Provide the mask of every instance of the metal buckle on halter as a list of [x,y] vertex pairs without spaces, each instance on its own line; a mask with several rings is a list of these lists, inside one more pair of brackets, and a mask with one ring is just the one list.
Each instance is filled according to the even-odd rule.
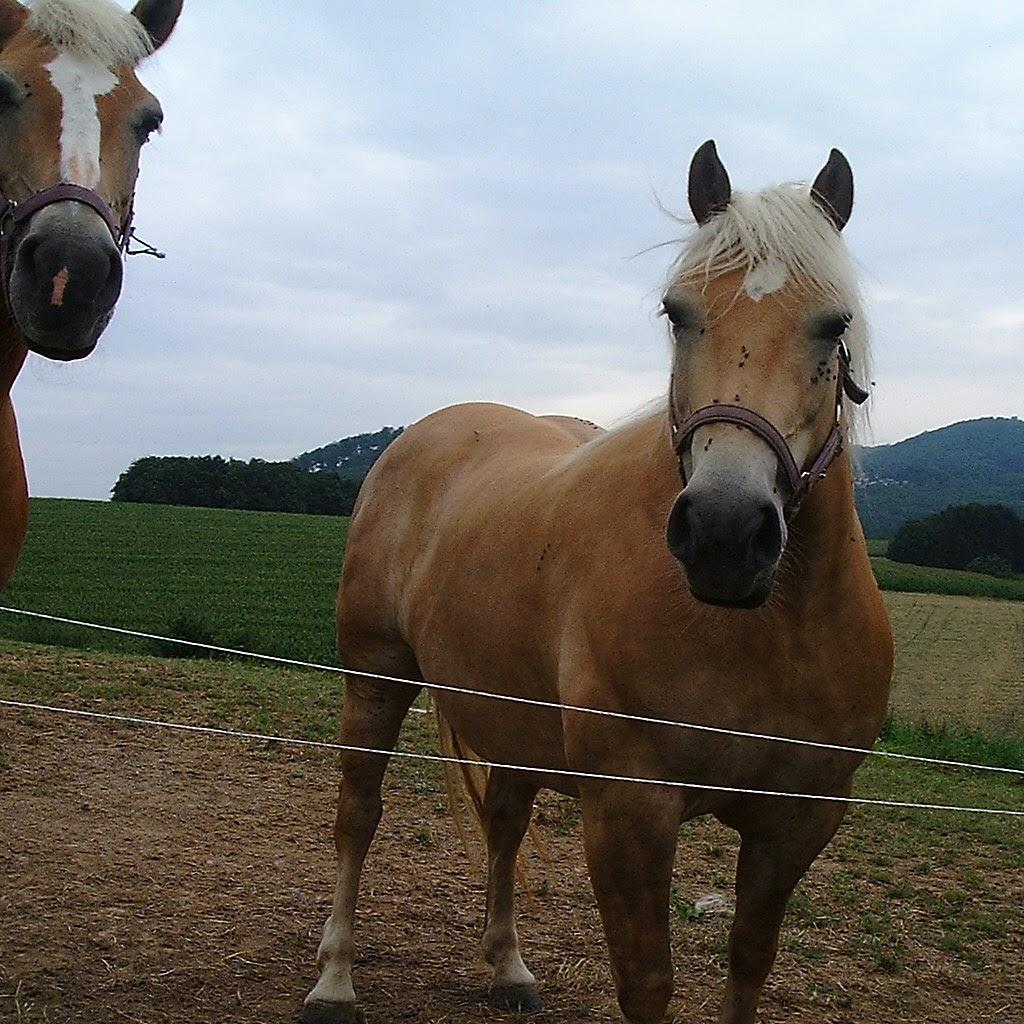
[[13,223],[18,204],[16,201],[4,197],[0,203],[0,238],[4,235],[9,220]]

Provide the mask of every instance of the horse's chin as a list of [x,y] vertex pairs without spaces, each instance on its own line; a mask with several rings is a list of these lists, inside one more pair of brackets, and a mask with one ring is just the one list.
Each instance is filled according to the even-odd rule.
[[752,588],[747,594],[736,596],[720,593],[703,593],[689,584],[690,593],[695,600],[703,604],[718,608],[745,610],[753,610],[763,607],[771,597],[774,581],[774,573],[765,578],[757,580]]
[[25,347],[31,352],[52,361],[67,362],[82,360],[93,353],[112,317],[113,309],[93,318],[83,325],[64,325],[56,329],[48,329],[43,325],[33,322],[33,318],[17,315],[22,311],[16,308],[14,318]]
[[71,362],[83,359],[90,355],[96,348],[99,339],[94,340],[86,346],[73,348],[53,346],[38,343],[26,339],[26,347],[33,353],[52,361]]

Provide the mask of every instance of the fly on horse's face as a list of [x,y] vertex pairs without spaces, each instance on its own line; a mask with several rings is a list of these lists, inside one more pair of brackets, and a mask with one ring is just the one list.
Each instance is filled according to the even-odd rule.
[[[2,284],[9,311],[27,348],[52,359],[75,360],[91,353],[113,312],[122,285],[122,251],[127,238],[141,149],[163,118],[158,101],[140,83],[134,71],[139,62],[166,42],[180,14],[183,0],[141,0],[130,14],[110,0],[38,0],[30,9],[15,0],[0,0],[0,193],[13,204],[3,214],[0,240]],[[49,191],[60,184],[79,187]]]
[[836,150],[808,193],[787,187],[755,195],[732,195],[727,175],[711,142],[700,148],[690,168],[690,202],[700,229],[664,296],[663,307],[673,336],[674,370],[670,398],[674,436],[684,486],[666,525],[669,548],[684,566],[692,595],[707,603],[735,607],[757,607],[767,602],[787,539],[787,522],[811,484],[832,459],[816,459],[841,442],[837,417],[843,390],[862,401],[848,374],[843,337],[864,331],[855,287],[839,234],[849,217],[853,192],[852,175],[844,158]]

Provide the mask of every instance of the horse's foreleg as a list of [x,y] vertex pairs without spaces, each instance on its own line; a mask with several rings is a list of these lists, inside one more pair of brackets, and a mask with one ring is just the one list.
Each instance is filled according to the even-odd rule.
[[752,1024],[763,987],[777,952],[779,931],[790,895],[804,873],[836,832],[845,811],[845,804],[774,801],[770,806],[762,801],[748,821],[730,814],[729,823],[738,828],[742,837],[737,869],[735,914],[729,941],[729,971],[724,1000],[719,1019],[722,1024]]
[[483,955],[493,970],[489,995],[490,1004],[500,1009],[532,1012],[542,1009],[542,1003],[533,974],[528,970],[521,957],[514,915],[515,868],[519,849],[528,827],[538,786],[521,774],[493,768],[489,776],[484,803],[483,824],[486,836],[488,863],[486,924],[483,939]]
[[[317,957],[321,977],[307,997],[300,1018],[301,1024],[352,1024],[363,1019],[356,1006],[351,974],[354,952],[353,927],[361,868],[382,813],[381,788],[388,757],[346,751],[341,754],[342,778],[339,791],[335,829],[337,857],[337,878],[332,912],[326,924]],[[354,680],[348,683],[343,709],[340,741],[344,744],[390,750],[394,748],[405,714],[419,691],[418,687]]]
[[672,870],[682,812],[679,793],[659,787],[624,783],[581,786],[583,821],[588,868],[600,910],[620,1006],[629,1024],[661,1024],[672,993],[673,979],[669,939],[669,907]]

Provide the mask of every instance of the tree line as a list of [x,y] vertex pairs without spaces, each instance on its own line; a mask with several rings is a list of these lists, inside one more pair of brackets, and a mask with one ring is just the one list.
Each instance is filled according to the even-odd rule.
[[968,570],[1007,577],[1024,571],[1024,520],[1010,508],[1000,505],[967,504],[949,507],[934,515],[909,520],[901,526],[889,544],[888,556],[891,560],[919,565]]
[[330,515],[351,515],[361,481],[342,478],[332,472],[311,472],[292,462],[270,462],[254,459],[247,462],[218,456],[162,457],[151,456],[137,460],[119,477],[112,490],[113,501]]

